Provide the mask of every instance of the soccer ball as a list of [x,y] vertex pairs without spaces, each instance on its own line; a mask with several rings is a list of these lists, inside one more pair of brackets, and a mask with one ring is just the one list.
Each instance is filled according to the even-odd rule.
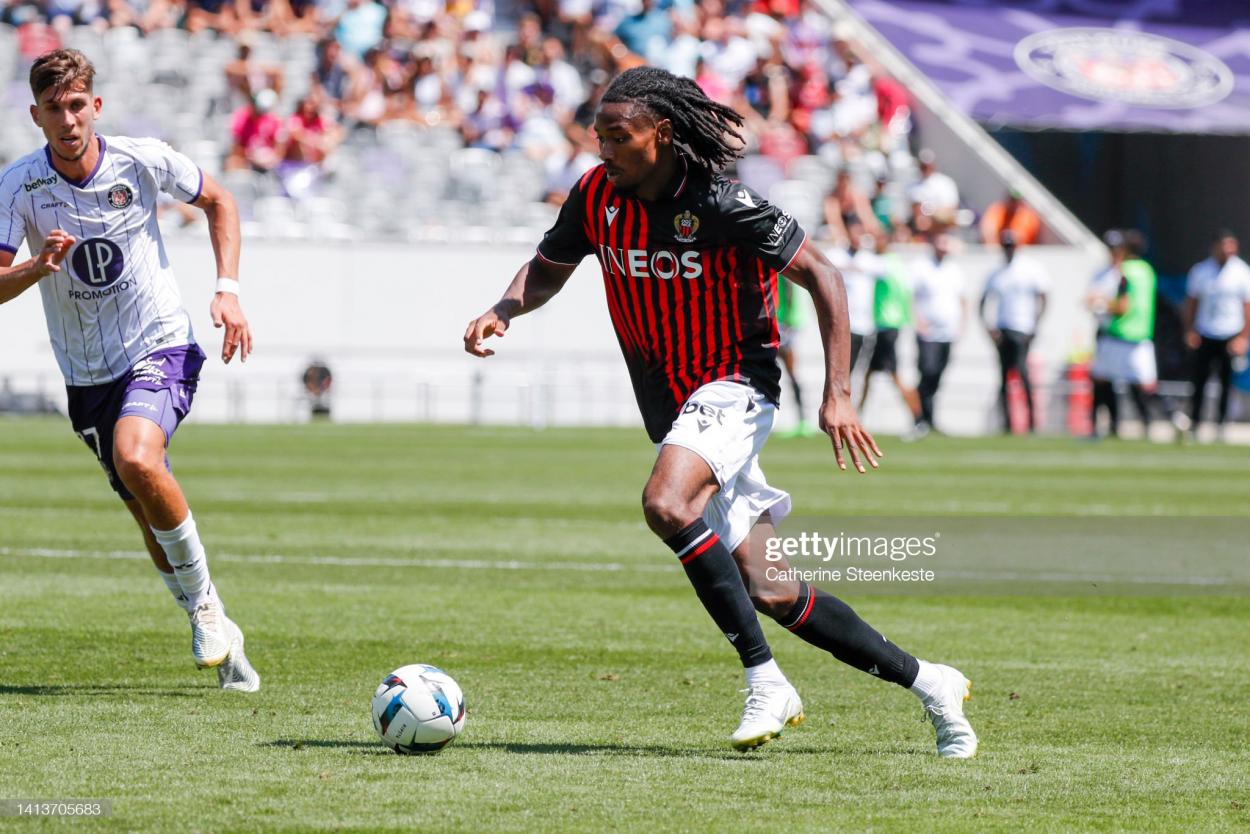
[[464,727],[466,713],[464,697],[458,683],[439,668],[424,663],[402,666],[389,674],[378,687],[372,699],[372,717],[374,726],[384,743],[398,754],[436,753],[454,740]]

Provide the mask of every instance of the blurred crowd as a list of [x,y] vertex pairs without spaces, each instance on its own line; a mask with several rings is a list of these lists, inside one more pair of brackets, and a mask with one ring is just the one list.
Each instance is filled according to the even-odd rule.
[[[858,223],[881,240],[927,239],[956,225],[975,235],[974,214],[962,205],[958,187],[928,150],[912,153],[909,96],[901,84],[862,58],[848,34],[806,0],[544,0],[510,3],[484,0],[83,0],[18,0],[4,4],[0,21],[17,27],[20,52],[28,59],[59,44],[70,27],[132,27],[147,36],[172,27],[195,33],[210,30],[238,47],[224,70],[232,109],[223,169],[257,171],[282,179],[290,196],[304,195],[344,140],[391,122],[455,131],[464,147],[522,155],[542,166],[542,198],[558,204],[579,175],[597,162],[590,126],[599,98],[616,72],[644,62],[693,78],[714,99],[732,105],[746,118],[746,159],[736,175],[769,197],[780,183],[800,183],[780,192],[800,221],[842,244],[850,243],[848,227]],[[303,38],[315,42],[316,61],[310,78],[287,78],[294,68],[256,58],[253,45],[260,38]],[[997,240],[996,228],[983,230],[989,240]],[[298,97],[282,95],[292,85]]]

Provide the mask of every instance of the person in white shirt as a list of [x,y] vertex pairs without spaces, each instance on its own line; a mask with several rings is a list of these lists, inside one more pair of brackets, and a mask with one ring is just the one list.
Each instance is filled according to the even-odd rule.
[[1233,359],[1245,355],[1250,335],[1250,266],[1239,257],[1239,241],[1231,231],[1221,230],[1214,238],[1210,257],[1195,265],[1189,272],[1183,317],[1186,344],[1194,353],[1192,382],[1193,386],[1190,415],[1193,432],[1197,431],[1202,414],[1207,384],[1214,366],[1219,384],[1217,426],[1221,436],[1227,418]]
[[[1010,432],[1010,420],[1007,395],[1009,374],[1013,371],[1017,373],[1026,395],[1029,431],[1034,433],[1037,427],[1032,388],[1027,362],[1029,348],[1039,321],[1045,310],[1049,279],[1040,264],[1026,257],[1018,256],[1015,234],[1005,229],[999,236],[1005,263],[989,275],[980,304],[980,314],[998,351],[1000,362],[1000,393],[999,402],[1005,432]],[[996,306],[994,323],[990,324],[986,317],[986,306],[992,299]]]
[[[251,349],[251,330],[238,302],[239,216],[232,196],[186,157],[159,141],[99,135],[94,130],[103,102],[93,91],[94,67],[80,51],[62,48],[38,58],[30,68],[31,116],[48,143],[0,172],[0,304],[39,286],[53,350],[66,382],[70,424],[103,466],[111,485],[140,526],[147,550],[171,594],[191,619],[193,659],[200,668],[217,668],[220,688],[252,693],[261,681],[243,653],[243,632],[226,615],[209,574],[202,543],[182,489],[168,467],[166,449],[175,430],[189,412],[205,356],[196,343],[169,264],[156,217],[158,194],[162,192],[205,211],[219,277],[211,311],[215,326],[226,328],[221,360],[246,359]],[[34,256],[14,266],[15,256],[24,242]]]
[[918,368],[920,379],[917,390],[921,412],[911,437],[922,437],[934,427],[934,400],[949,360],[952,345],[962,333],[967,313],[967,304],[963,294],[966,282],[963,272],[948,256],[952,241],[948,235],[939,235],[933,240],[931,257],[920,259],[912,263],[913,309],[918,351]]
[[909,196],[913,209],[913,214],[929,218],[941,225],[948,225],[953,222],[960,203],[959,187],[951,177],[937,170],[937,157],[933,151],[927,148],[921,150],[917,156],[920,178],[909,190]]
[[884,273],[884,263],[874,250],[876,239],[864,232],[862,225],[853,223],[848,232],[853,245],[848,249],[835,249],[827,251],[828,257],[842,274],[847,298],[851,349],[850,368],[852,379],[865,342],[875,334],[874,301],[874,291],[877,278]]

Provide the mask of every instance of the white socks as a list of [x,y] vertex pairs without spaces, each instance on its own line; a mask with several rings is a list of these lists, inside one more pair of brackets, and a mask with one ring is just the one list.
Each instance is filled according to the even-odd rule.
[[175,577],[182,593],[187,598],[184,607],[191,612],[214,594],[208,570],[204,550],[199,538],[192,514],[188,512],[187,517],[174,530],[164,531],[152,528],[153,535],[164,551],[170,564],[173,568]]
[[910,689],[915,694],[923,701],[929,700],[935,693],[940,683],[941,675],[936,665],[926,661],[918,659],[919,668],[916,678]]
[[158,569],[158,572],[177,603],[181,607],[189,612],[187,596],[183,593],[176,574],[172,573],[167,573]]
[[774,659],[770,659],[765,663],[745,669],[746,679],[748,688],[754,688],[758,686],[780,686],[789,685],[788,680]]

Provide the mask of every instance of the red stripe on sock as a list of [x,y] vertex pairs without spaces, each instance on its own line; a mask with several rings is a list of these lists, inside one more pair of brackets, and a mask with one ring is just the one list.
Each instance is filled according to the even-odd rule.
[[809,591],[809,595],[807,603],[803,612],[798,620],[793,624],[786,628],[793,632],[804,624],[812,611],[814,606],[814,600],[815,596],[814,591]]
[[681,564],[687,564],[720,541],[716,534],[712,534],[706,540],[690,553],[680,559]]

